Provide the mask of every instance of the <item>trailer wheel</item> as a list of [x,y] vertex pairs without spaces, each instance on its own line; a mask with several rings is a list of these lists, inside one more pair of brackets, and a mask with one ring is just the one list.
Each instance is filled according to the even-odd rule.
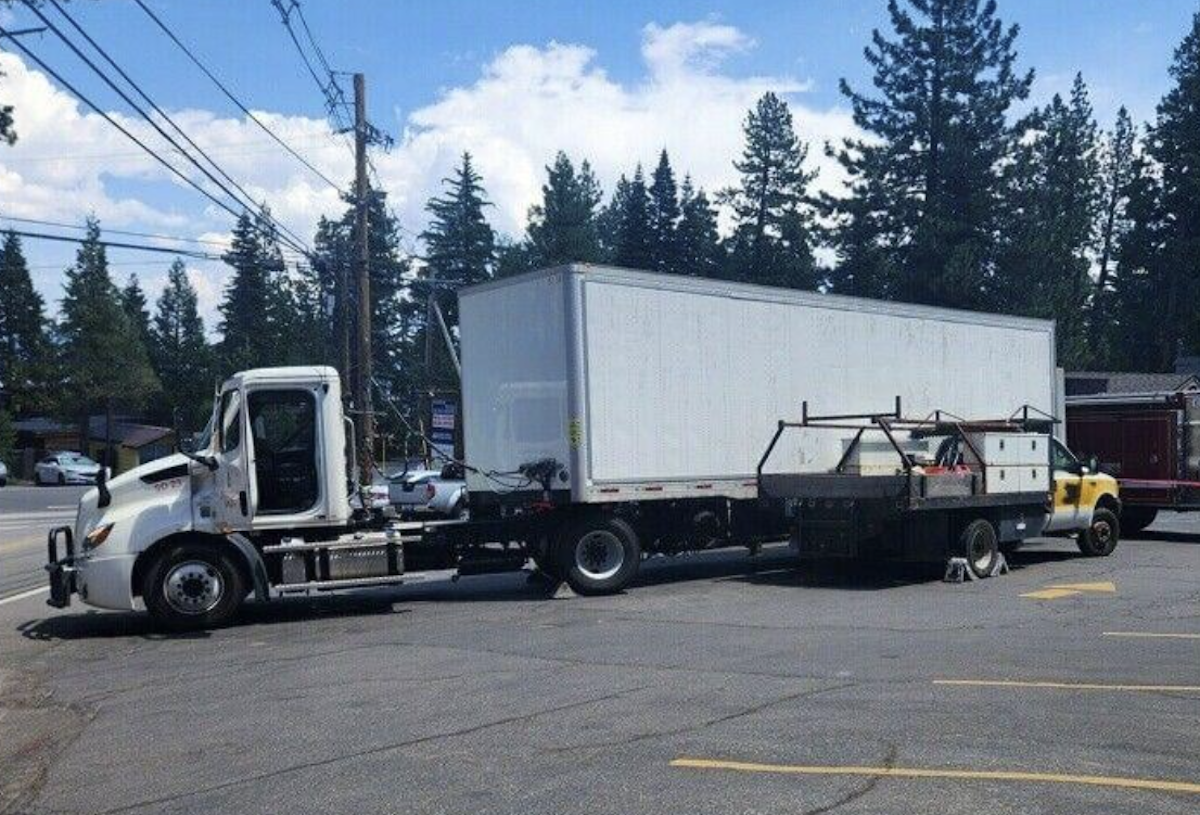
[[1127,506],[1122,509],[1119,520],[1122,533],[1136,534],[1146,529],[1156,518],[1158,510],[1154,508]]
[[142,589],[142,597],[151,616],[160,625],[173,630],[193,630],[219,626],[229,621],[239,608],[248,591],[244,574],[231,554],[219,547],[197,543],[181,543],[170,547],[157,557],[147,570]]
[[641,552],[637,535],[631,525],[622,519],[606,515],[589,515],[568,526],[558,543],[559,567],[563,576],[574,591],[582,595],[597,595],[614,593],[623,589],[635,576],[640,566]]
[[990,576],[997,563],[999,553],[998,536],[992,523],[982,517],[969,522],[960,535],[960,545],[963,556],[967,560],[968,566],[975,577],[982,578]]
[[1094,509],[1091,525],[1086,529],[1080,532],[1077,538],[1077,544],[1082,554],[1089,557],[1104,557],[1110,555],[1115,549],[1119,541],[1120,529],[1120,523],[1116,515],[1110,510],[1103,508]]

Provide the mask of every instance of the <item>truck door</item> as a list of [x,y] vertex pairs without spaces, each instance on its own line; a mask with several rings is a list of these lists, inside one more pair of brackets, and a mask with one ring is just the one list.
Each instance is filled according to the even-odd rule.
[[1078,529],[1083,481],[1082,468],[1078,460],[1062,443],[1055,439],[1051,443],[1051,464],[1053,476],[1054,504],[1043,531],[1050,532]]
[[250,389],[247,399],[252,452],[251,487],[255,512],[258,517],[303,515],[317,510],[321,502],[321,490],[317,400],[313,391],[299,388]]
[[249,446],[245,431],[245,413],[242,402],[242,392],[238,389],[229,389],[222,394],[217,429],[217,454],[220,462],[216,473],[218,495],[215,510],[218,529],[230,531],[243,531],[248,529],[254,512],[248,474]]

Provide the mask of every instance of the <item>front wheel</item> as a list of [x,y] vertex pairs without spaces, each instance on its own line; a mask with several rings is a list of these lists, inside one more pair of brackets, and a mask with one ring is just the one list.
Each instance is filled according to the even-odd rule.
[[216,546],[197,543],[182,543],[170,547],[157,558],[148,570],[142,588],[142,597],[153,620],[166,627],[175,630],[201,629],[219,626],[229,621],[237,611],[247,593],[246,581],[232,554]]
[[1093,514],[1092,521],[1088,528],[1080,532],[1077,538],[1077,544],[1082,554],[1089,557],[1102,557],[1110,555],[1118,545],[1120,532],[1120,523],[1115,513],[1110,510],[1098,507]]
[[621,518],[605,515],[590,515],[568,526],[558,541],[559,569],[572,589],[580,595],[598,595],[619,592],[635,577],[640,567],[641,551],[638,536],[630,524]]

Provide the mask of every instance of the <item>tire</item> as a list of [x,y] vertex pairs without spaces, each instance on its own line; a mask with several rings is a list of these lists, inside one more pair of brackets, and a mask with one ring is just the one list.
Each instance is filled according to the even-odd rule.
[[557,543],[558,567],[562,576],[576,593],[582,595],[601,595],[619,592],[632,581],[640,568],[641,550],[637,534],[628,522],[613,516],[597,514],[587,516],[567,526]]
[[64,474],[60,472],[57,477],[57,484],[60,486],[66,486],[66,479]]
[[1133,506],[1123,508],[1119,520],[1122,533],[1136,534],[1146,529],[1155,519],[1158,513],[1158,509]]
[[142,585],[142,597],[151,616],[157,623],[170,630],[192,630],[216,627],[228,622],[236,613],[248,591],[246,578],[233,554],[218,545],[198,543],[180,543],[169,547],[158,556],[147,571]]
[[1118,545],[1120,534],[1120,522],[1116,514],[1109,509],[1097,508],[1093,513],[1091,525],[1085,530],[1081,531],[1077,537],[1077,544],[1082,554],[1089,557],[1105,557],[1111,554]]
[[990,577],[1000,555],[997,532],[991,522],[982,518],[976,518],[966,525],[959,537],[960,551],[973,575],[978,578]]

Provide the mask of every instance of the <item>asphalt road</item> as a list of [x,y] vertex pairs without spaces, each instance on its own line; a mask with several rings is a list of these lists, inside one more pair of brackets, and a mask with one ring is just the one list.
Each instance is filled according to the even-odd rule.
[[955,586],[908,571],[823,567],[798,569],[778,550],[754,559],[711,554],[647,565],[639,585],[615,597],[552,599],[518,574],[423,585],[350,597],[299,600],[247,611],[237,626],[187,637],[159,636],[141,616],[46,608],[37,597],[0,605],[0,802],[0,811],[75,813],[738,813],[1140,813],[1196,813],[1200,801],[1200,518],[1171,518],[1103,560],[1083,559],[1068,541],[1045,542],[1015,555],[1010,575]]
[[61,487],[55,486],[39,487],[10,485],[0,489],[0,599],[45,584],[46,541],[48,530],[55,526],[73,523],[79,498],[89,487],[69,486]]

